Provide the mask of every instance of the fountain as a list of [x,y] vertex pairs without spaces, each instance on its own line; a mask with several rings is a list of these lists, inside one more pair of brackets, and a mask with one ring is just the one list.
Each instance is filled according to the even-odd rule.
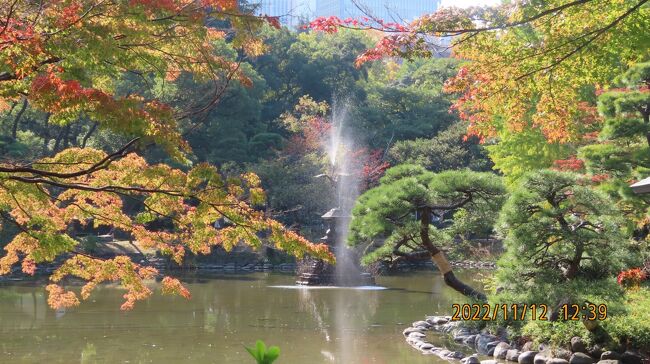
[[359,193],[360,175],[354,172],[362,170],[362,166],[357,165],[349,153],[353,148],[353,141],[343,133],[345,118],[347,114],[347,106],[339,107],[340,103],[335,103],[333,108],[332,125],[326,148],[330,165],[329,174],[322,174],[315,177],[327,177],[332,183],[337,195],[337,206],[330,210],[321,217],[327,225],[326,235],[320,239],[327,244],[336,257],[337,263],[333,266],[317,259],[307,259],[299,270],[297,285],[310,285],[365,286],[374,284],[374,279],[371,274],[363,272],[357,261],[354,252],[349,249],[346,244],[352,208]]

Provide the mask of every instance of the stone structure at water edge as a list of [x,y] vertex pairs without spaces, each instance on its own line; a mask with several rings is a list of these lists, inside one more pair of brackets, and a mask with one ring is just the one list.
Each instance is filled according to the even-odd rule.
[[[424,354],[429,355],[436,355],[447,360],[458,359],[463,364],[497,364],[511,362],[521,364],[644,364],[644,357],[636,351],[628,350],[624,352],[603,351],[597,347],[587,348],[580,337],[572,337],[570,350],[566,349],[556,349],[552,351],[544,346],[534,347],[532,341],[518,347],[503,337],[460,326],[460,321],[451,321],[451,316],[429,316],[424,320],[415,322],[402,332],[407,343]],[[427,341],[427,333],[430,331],[442,332],[451,335],[454,341],[476,351],[477,353],[467,356],[458,351],[451,351],[434,345]]]

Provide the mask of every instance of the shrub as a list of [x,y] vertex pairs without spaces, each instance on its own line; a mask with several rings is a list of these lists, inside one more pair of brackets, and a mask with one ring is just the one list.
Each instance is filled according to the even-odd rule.
[[605,329],[619,344],[638,348],[646,351],[650,351],[650,289],[647,285],[638,290],[630,291],[626,293],[626,299],[623,308],[626,311],[622,314],[614,315],[603,323]]

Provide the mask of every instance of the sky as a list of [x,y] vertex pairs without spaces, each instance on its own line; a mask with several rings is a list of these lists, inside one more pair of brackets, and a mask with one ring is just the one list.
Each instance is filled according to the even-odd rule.
[[489,6],[498,4],[501,0],[441,0],[441,7],[445,7],[454,6],[459,7],[482,6]]

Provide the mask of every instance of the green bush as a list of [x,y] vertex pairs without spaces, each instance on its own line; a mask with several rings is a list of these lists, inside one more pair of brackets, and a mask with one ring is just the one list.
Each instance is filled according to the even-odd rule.
[[545,343],[549,344],[553,347],[565,347],[569,344],[572,337],[581,337],[586,344],[592,344],[592,337],[581,321],[557,321],[553,322],[549,321],[531,320],[526,323],[522,328],[520,332],[522,336],[532,337],[535,344]]
[[621,314],[613,315],[603,323],[605,329],[618,343],[627,345],[645,350],[650,350],[650,288],[645,287],[635,291],[627,291],[624,308],[625,312]]

